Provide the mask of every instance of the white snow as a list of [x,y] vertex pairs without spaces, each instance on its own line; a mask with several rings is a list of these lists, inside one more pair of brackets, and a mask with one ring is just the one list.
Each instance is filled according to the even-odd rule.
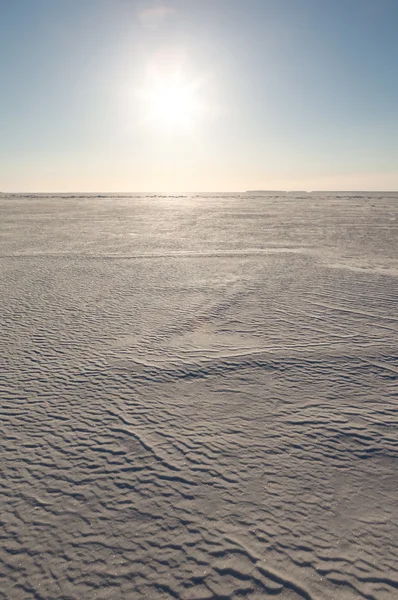
[[358,194],[301,196],[218,195],[93,197],[5,196],[0,199],[1,339],[1,376],[0,433],[2,477],[0,481],[0,599],[46,599],[260,599],[272,596],[281,600],[392,600],[398,597],[398,359],[398,195]]

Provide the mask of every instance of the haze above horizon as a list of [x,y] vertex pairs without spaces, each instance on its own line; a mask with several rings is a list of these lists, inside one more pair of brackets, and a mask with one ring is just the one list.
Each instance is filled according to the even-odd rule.
[[83,193],[142,193],[149,189],[177,193],[191,188],[221,193],[226,190],[315,190],[338,191],[398,190],[398,36],[398,3],[393,0],[253,0],[113,0],[70,0],[66,2],[15,0],[11,3],[0,3],[0,74],[2,85],[0,100],[0,188],[1,192],[58,193],[79,189]]

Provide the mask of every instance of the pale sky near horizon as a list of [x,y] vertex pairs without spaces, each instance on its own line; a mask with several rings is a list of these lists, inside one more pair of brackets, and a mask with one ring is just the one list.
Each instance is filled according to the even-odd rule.
[[0,191],[7,192],[128,192],[241,191],[252,189],[398,190],[398,0],[0,0]]

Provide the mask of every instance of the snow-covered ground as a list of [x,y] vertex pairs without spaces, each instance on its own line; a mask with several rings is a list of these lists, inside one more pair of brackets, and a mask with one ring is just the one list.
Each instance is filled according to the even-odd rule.
[[334,195],[296,197],[220,196],[150,197],[4,197],[0,199],[1,395],[0,435],[2,476],[0,480],[0,598],[8,600],[177,599],[188,600],[276,598],[282,600],[392,600],[398,598],[398,196],[358,194],[352,197]]

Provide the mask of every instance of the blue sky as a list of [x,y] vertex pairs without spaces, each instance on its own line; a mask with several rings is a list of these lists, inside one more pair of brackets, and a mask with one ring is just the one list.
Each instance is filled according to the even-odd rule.
[[[239,191],[247,189],[398,189],[398,0],[76,0],[0,0],[0,191]],[[170,96],[170,73],[179,72],[181,81]]]

